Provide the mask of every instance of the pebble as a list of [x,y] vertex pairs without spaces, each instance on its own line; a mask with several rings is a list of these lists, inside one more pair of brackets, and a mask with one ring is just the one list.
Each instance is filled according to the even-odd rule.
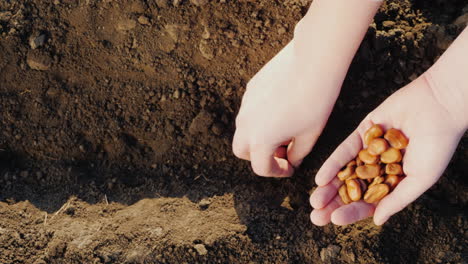
[[214,52],[213,48],[209,45],[208,41],[204,40],[202,40],[199,45],[199,49],[201,53],[201,55],[205,58],[209,60],[212,60],[214,57]]
[[320,252],[320,256],[322,261],[328,261],[326,262],[333,260],[337,258],[341,249],[342,248],[336,245],[330,245],[326,248],[323,248]]
[[149,25],[151,24],[149,18],[143,15],[138,18],[138,22],[143,25]]
[[285,28],[281,26],[281,27],[278,28],[278,34],[280,34],[281,35],[286,33],[286,28]]
[[211,203],[212,202],[208,199],[203,199],[198,203],[200,204],[198,204],[201,209],[207,209]]
[[382,26],[383,24],[383,27],[389,28],[394,26],[395,24],[395,22],[393,21],[389,21],[389,20],[387,21],[383,21]]
[[30,68],[34,70],[44,71],[49,69],[51,64],[52,63],[51,58],[44,53],[36,52],[30,52],[27,57],[27,63]]
[[195,250],[197,251],[199,255],[206,255],[208,252],[205,246],[206,245],[201,244],[198,244],[194,245]]
[[201,6],[207,4],[208,2],[208,0],[190,0],[191,3],[197,6]]
[[44,45],[46,40],[46,35],[44,34],[39,34],[41,35],[35,34],[34,34],[30,36],[29,40],[29,44],[32,49],[35,49],[40,47]]
[[116,28],[119,31],[129,31],[135,28],[136,26],[136,21],[135,21],[131,19],[126,19],[128,20],[123,20],[117,23]]
[[160,8],[166,8],[168,5],[168,0],[156,0],[156,5]]
[[173,98],[177,99],[180,98],[180,92],[177,88],[177,90],[175,90],[173,94]]

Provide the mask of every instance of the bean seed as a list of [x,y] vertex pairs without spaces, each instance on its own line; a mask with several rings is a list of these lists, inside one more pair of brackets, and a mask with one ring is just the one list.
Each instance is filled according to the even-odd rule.
[[367,165],[359,166],[357,167],[355,171],[358,177],[362,179],[370,179],[379,176],[380,170],[381,169],[379,165],[375,164],[365,164]]
[[400,162],[402,159],[402,155],[400,151],[398,149],[391,147],[386,151],[381,154],[380,159],[382,162],[387,164]]
[[383,182],[384,182],[385,178],[382,176],[377,176],[379,177],[375,177],[369,186],[369,188],[375,185],[380,184]]
[[385,179],[385,184],[387,184],[390,188],[392,190],[396,187],[403,178],[396,175],[387,175]]
[[368,189],[364,196],[364,201],[368,203],[375,203],[379,201],[383,198],[389,193],[390,189],[388,185],[386,184],[376,184]]
[[403,174],[403,170],[401,165],[397,163],[392,163],[390,164],[386,164],[385,169],[385,173],[390,175],[391,174],[395,175],[399,175]]
[[376,124],[369,128],[364,135],[364,143],[368,146],[373,139],[377,138],[382,137],[384,133],[382,128],[380,125]]
[[350,167],[356,167],[356,163],[357,164],[355,160],[350,160],[352,161],[348,162],[349,163],[345,166]]
[[385,139],[381,138],[377,138],[373,140],[372,140],[369,145],[367,151],[372,155],[379,155],[386,151],[387,150],[389,146],[387,141]]
[[342,200],[345,204],[348,204],[352,202],[352,201],[349,197],[347,190],[347,187],[344,183],[339,189],[339,191],[338,192]]
[[367,149],[362,149],[358,154],[359,159],[363,161],[366,164],[375,164],[378,162],[379,158],[378,156],[372,155],[369,153]]
[[396,129],[392,128],[393,129],[390,129],[386,132],[384,137],[389,143],[392,147],[398,149],[402,149],[406,148],[409,142],[409,141],[404,134],[400,131]]
[[356,179],[349,179],[347,180],[346,181],[347,192],[349,196],[349,197],[352,201],[356,201],[360,200],[362,196],[362,192],[361,190],[359,181]]
[[355,167],[351,166],[346,166],[342,171],[338,172],[337,177],[342,181],[346,180],[347,179],[354,174],[355,170]]

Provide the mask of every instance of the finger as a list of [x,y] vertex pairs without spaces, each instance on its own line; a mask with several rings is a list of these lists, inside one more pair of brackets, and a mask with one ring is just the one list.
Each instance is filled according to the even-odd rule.
[[[412,138],[406,150],[406,154],[403,161],[403,169],[407,175],[396,187],[395,190],[385,197],[378,205],[374,217],[374,221],[377,225],[381,225],[387,221],[394,214],[402,210],[409,204],[413,202],[427,190],[440,178],[448,164],[457,146],[458,140],[451,137],[434,137],[426,135]],[[450,146],[442,151],[441,146]],[[437,141],[437,144],[432,143]]]
[[250,160],[249,149],[249,145],[245,139],[244,141],[237,129],[234,135],[232,146],[232,148],[234,155],[241,159],[248,160]]
[[394,190],[383,199],[379,203],[376,209],[374,217],[374,223],[377,225],[381,225],[387,221],[392,215],[402,210],[409,204],[415,200],[425,192],[432,184],[428,184],[424,183],[417,177],[413,177],[407,176],[398,184]]
[[294,139],[291,143],[288,149],[288,154],[287,156],[289,161],[294,167],[298,167],[302,162],[305,157],[309,154],[316,141],[318,136],[314,134],[309,134],[311,135],[302,135],[298,137],[294,138]]
[[356,157],[358,153],[362,148],[362,138],[366,130],[374,124],[368,120],[364,120],[352,134],[341,143],[328,159],[327,159],[318,172],[315,178],[317,185],[323,186],[329,183],[336,175],[343,166]]
[[337,178],[333,180],[328,184],[324,186],[318,187],[312,194],[310,198],[310,202],[311,206],[315,209],[321,209],[325,207],[336,195],[340,186],[344,183]]
[[314,209],[311,213],[310,218],[312,223],[318,226],[323,226],[329,223],[330,223],[332,213],[338,208],[343,205],[343,201],[342,203],[340,196],[335,196],[335,198],[325,207],[321,209]]
[[331,222],[336,225],[347,225],[367,218],[373,215],[375,208],[374,204],[369,204],[363,201],[357,201],[359,202],[354,202],[347,205],[342,206],[334,211],[331,216]]
[[274,157],[274,153],[276,150],[276,148],[261,148],[257,147],[255,150],[251,151],[250,156],[253,170],[257,175],[267,177],[289,177],[293,175],[294,170],[290,163],[285,159]]

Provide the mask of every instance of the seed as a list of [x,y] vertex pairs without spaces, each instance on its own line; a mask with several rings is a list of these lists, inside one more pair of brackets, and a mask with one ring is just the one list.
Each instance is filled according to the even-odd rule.
[[405,135],[400,131],[396,129],[392,128],[393,129],[390,129],[386,132],[384,137],[389,143],[392,147],[398,149],[402,149],[406,148],[409,142],[409,141]]
[[347,192],[347,188],[345,184],[343,184],[339,189],[339,191],[338,192],[342,200],[345,204],[348,204],[352,202],[352,201],[349,197],[348,193]]
[[369,188],[375,185],[380,184],[383,182],[384,182],[385,178],[382,176],[377,176],[379,177],[375,177],[372,182],[369,186]]
[[387,175],[385,179],[385,184],[387,184],[390,188],[392,190],[396,187],[403,178],[396,175]]
[[358,177],[362,179],[370,179],[379,176],[380,170],[380,166],[376,164],[368,164],[361,166],[357,167],[355,171]]
[[368,146],[373,139],[381,137],[384,133],[382,128],[380,125],[376,124],[369,128],[364,135],[364,144]]
[[346,166],[342,171],[338,172],[337,177],[342,181],[346,180],[347,179],[354,174],[355,170],[355,167],[351,166]]
[[356,179],[347,179],[346,182],[347,192],[349,197],[352,201],[356,201],[360,200],[362,196],[362,192],[361,190],[359,181]]
[[375,203],[379,201],[383,198],[389,193],[390,189],[388,185],[386,184],[376,184],[368,189],[364,196],[364,201],[368,203]]
[[403,174],[403,170],[401,165],[397,163],[393,163],[389,164],[386,164],[385,169],[385,173],[389,175],[391,174],[395,175],[399,175]]
[[352,161],[348,162],[349,163],[345,166],[350,167],[356,167],[356,163],[357,164],[355,160],[350,160]]
[[373,140],[372,140],[368,146],[368,152],[372,155],[379,155],[386,151],[387,150],[389,146],[387,141],[385,139],[381,138],[377,138]]
[[382,162],[387,164],[400,162],[402,159],[402,155],[400,151],[398,149],[391,147],[386,151],[381,154],[380,158]]
[[362,149],[358,154],[359,159],[363,161],[366,164],[375,164],[378,162],[379,158],[378,156],[372,155],[369,153],[367,149]]

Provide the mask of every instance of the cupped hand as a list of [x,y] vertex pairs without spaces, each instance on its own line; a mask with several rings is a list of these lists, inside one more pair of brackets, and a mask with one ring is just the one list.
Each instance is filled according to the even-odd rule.
[[340,90],[341,83],[344,76],[334,75],[327,77],[326,70],[319,67],[320,63],[305,63],[300,57],[293,40],[254,76],[252,80],[248,83],[236,121],[236,130],[233,142],[233,152],[238,157],[250,161],[254,172],[260,176],[287,177],[292,175],[295,167],[299,166],[305,156],[309,153],[323,129],[327,121]]
[[[456,148],[459,141],[466,129],[464,125],[456,122],[448,107],[440,102],[437,90],[433,87],[430,76],[425,74],[391,96],[365,118],[358,127],[333,153],[323,165],[317,174],[315,180],[319,187],[311,194],[310,203],[314,209],[311,214],[311,221],[317,225],[325,225],[331,222],[338,225],[350,224],[373,215],[375,224],[381,225],[388,220],[390,216],[400,211],[420,196],[440,179]],[[342,183],[336,177],[337,172],[348,162],[355,157],[363,147],[363,134],[374,124],[381,124],[385,129],[394,128],[401,130],[409,139],[409,144],[406,150],[403,161],[403,170],[406,176],[395,189],[377,204],[368,204],[363,201],[353,202],[345,206],[337,192]]]

